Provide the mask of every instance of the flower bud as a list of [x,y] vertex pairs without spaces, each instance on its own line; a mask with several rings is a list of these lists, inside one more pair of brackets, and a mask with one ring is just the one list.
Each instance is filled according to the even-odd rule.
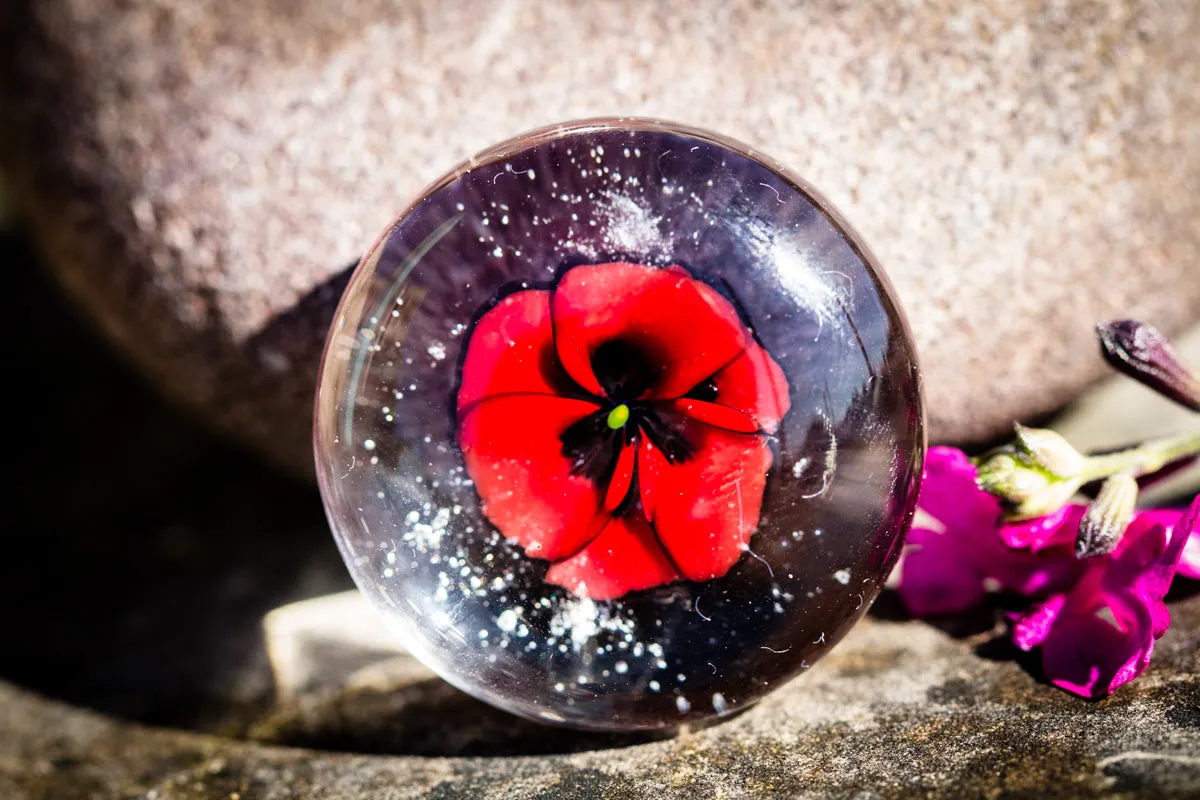
[[1081,474],[1085,466],[1085,457],[1081,454],[1061,435],[1051,430],[1030,428],[1015,424],[1016,438],[1015,447],[1032,462],[1058,478],[1074,478]]
[[1037,518],[1051,514],[1070,502],[1079,490],[1082,482],[1078,479],[1050,481],[1043,490],[1023,501],[1015,504],[1006,504],[1005,520],[1012,522]]
[[1016,440],[1011,445],[994,450],[977,461],[978,484],[981,489],[1000,499],[1004,506],[1006,519],[1012,521],[1043,516],[1059,509],[1071,499],[1080,487],[1086,459],[1060,435],[1052,431],[1016,425]]
[[1132,472],[1124,472],[1110,477],[1103,484],[1095,500],[1090,504],[1081,521],[1076,541],[1076,556],[1084,558],[1109,554],[1114,550],[1133,517],[1138,493],[1138,484]]
[[1200,411],[1200,380],[1182,361],[1169,339],[1152,326],[1136,320],[1110,321],[1096,327],[1103,355],[1112,367],[1142,383],[1151,389],[1195,411]]
[[1010,503],[1020,503],[1036,495],[1045,489],[1049,481],[1043,470],[1031,467],[1010,448],[1003,448],[983,457],[977,464],[978,484],[982,490]]

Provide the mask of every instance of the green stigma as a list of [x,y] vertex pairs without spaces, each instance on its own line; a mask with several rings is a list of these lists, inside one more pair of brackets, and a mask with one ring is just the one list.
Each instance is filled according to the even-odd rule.
[[607,424],[610,429],[617,430],[621,428],[628,422],[630,415],[630,410],[628,406],[624,404],[620,404],[613,408],[608,415],[607,420]]

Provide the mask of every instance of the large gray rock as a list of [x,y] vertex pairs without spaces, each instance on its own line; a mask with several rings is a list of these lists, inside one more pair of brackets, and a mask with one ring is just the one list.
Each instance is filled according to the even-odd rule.
[[1170,332],[1192,319],[1200,291],[1200,190],[1197,13],[1188,4],[1064,2],[1040,6],[943,0],[904,5],[699,3],[666,6],[621,0],[590,3],[347,0],[333,14],[320,2],[13,0],[0,9],[0,165],[54,270],[114,340],[164,389],[285,464],[306,469],[315,363],[347,267],[419,187],[471,152],[532,126],[594,114],[650,114],[712,128],[763,148],[822,188],[871,242],[899,289],[924,356],[933,440],[978,440],[1063,403],[1103,369],[1091,343],[1091,324],[1113,315],[1145,317]]

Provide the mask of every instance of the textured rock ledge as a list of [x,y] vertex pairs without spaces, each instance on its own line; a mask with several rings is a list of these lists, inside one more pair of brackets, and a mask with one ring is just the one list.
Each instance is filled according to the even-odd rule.
[[[550,730],[509,718],[421,676],[408,692],[364,687],[328,696],[311,708],[307,723],[278,728],[274,736],[313,743],[355,740],[397,754],[432,748],[475,755],[442,757],[352,755],[270,746],[123,724],[0,686],[5,725],[0,726],[0,795],[16,798],[52,797],[259,798],[565,798],[727,798],[1047,796],[1193,796],[1200,791],[1200,668],[1200,601],[1199,597],[1172,605],[1178,623],[1161,642],[1152,669],[1113,698],[1088,704],[1039,683],[1015,663],[979,655],[980,638],[959,641],[925,624],[868,619],[807,675],[780,690],[769,702],[720,725],[645,744]],[[404,705],[412,705],[442,733],[429,741],[429,723],[404,731]]]
[[322,2],[250,4],[225,0],[179,6],[164,0],[129,5],[110,0],[13,0],[0,9],[0,169],[62,282],[131,358],[165,390],[294,470],[308,469],[310,404],[316,359],[347,268],[415,190],[460,159],[524,128],[597,113],[654,115],[713,128],[761,147],[825,190],[877,251],[907,307],[924,360],[934,440],[978,440],[1064,403],[1103,370],[1092,354],[1091,325],[1114,314],[1140,316],[1172,332],[1196,317],[1200,198],[1197,13],[1185,4],[1061,2],[1031,10],[999,2],[926,2],[891,8],[818,1],[793,7],[773,4],[502,3],[481,12],[470,2],[354,0],[328,15]]

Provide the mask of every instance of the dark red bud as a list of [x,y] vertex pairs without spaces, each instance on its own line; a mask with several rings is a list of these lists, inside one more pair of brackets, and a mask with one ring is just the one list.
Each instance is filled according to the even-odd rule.
[[1157,392],[1195,411],[1200,411],[1200,382],[1195,375],[1181,360],[1170,340],[1152,326],[1136,320],[1119,320],[1097,325],[1097,331],[1103,355],[1112,367]]

